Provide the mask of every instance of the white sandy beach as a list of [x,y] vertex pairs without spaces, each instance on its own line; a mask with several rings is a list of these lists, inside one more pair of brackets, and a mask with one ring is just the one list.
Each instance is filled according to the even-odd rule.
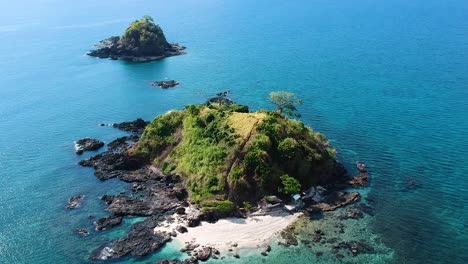
[[[226,252],[231,248],[233,244],[237,244],[237,248],[245,249],[246,248],[258,248],[267,244],[277,235],[288,226],[296,221],[303,213],[290,214],[284,211],[277,211],[263,215],[252,215],[245,219],[241,218],[230,218],[222,219],[214,223],[202,222],[198,227],[188,228],[188,233],[179,233],[172,239],[178,242],[183,246],[187,242],[195,243],[204,246],[210,246],[215,248],[222,252]],[[155,227],[155,231],[171,231],[179,224],[174,223]]]

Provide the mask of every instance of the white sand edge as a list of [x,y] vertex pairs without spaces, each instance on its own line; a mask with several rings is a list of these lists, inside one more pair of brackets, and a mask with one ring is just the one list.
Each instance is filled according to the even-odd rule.
[[[277,211],[262,215],[251,215],[245,219],[241,218],[228,218],[219,220],[215,223],[202,222],[198,227],[188,228],[188,232],[184,233],[177,233],[173,240],[183,246],[187,243],[198,244],[201,246],[208,246],[216,248],[221,252],[226,252],[233,247],[232,245],[237,244],[237,248],[244,249],[250,249],[259,248],[267,245],[278,234],[296,221],[303,214],[299,213],[291,214],[282,210]],[[171,232],[181,223],[175,220],[172,224],[164,223],[154,229],[156,231],[162,231]]]

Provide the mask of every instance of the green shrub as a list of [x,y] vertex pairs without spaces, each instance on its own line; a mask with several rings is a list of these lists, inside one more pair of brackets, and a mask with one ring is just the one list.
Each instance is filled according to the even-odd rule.
[[243,207],[246,211],[250,211],[252,208],[253,207],[251,203],[247,202],[243,202]]
[[298,180],[294,178],[287,175],[284,175],[280,177],[282,184],[278,189],[279,192],[287,195],[295,194],[300,192],[301,190],[301,185]]
[[237,209],[236,205],[232,202],[228,200],[224,200],[222,201],[205,201],[201,203],[202,209],[204,211],[216,211],[224,213],[230,213],[236,211]]
[[289,137],[281,141],[278,146],[278,150],[281,156],[282,157],[286,159],[291,159],[296,156],[295,155],[299,145],[297,141],[293,138]]
[[244,172],[243,168],[239,167],[234,167],[231,171],[229,176],[231,181],[233,182],[237,182],[239,179],[243,177],[244,173]]

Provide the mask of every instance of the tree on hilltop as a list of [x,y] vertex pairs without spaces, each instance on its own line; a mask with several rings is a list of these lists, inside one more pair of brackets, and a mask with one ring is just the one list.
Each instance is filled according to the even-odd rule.
[[291,117],[296,117],[300,118],[301,116],[300,114],[296,113],[297,110],[296,105],[298,105],[302,104],[302,100],[298,99],[293,93],[283,91],[280,91],[276,92],[272,92],[269,97],[271,102],[276,105],[277,109],[277,111],[281,114],[285,113],[287,115]]

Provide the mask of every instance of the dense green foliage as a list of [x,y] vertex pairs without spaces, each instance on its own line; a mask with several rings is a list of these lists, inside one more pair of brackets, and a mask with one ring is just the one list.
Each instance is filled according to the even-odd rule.
[[274,92],[270,93],[270,101],[277,106],[277,109],[279,113],[284,113],[288,116],[293,117],[301,117],[301,115],[295,112],[297,111],[296,105],[298,105],[302,104],[302,100],[298,99],[294,94],[289,92],[280,91],[278,92]]
[[281,185],[278,189],[279,192],[288,195],[290,195],[299,193],[301,190],[301,185],[298,180],[294,178],[287,175],[284,175],[280,177],[281,181]]
[[217,211],[223,213],[230,213],[234,212],[237,208],[235,204],[232,202],[228,200],[225,200],[221,201],[205,201],[201,203],[203,211]]
[[155,24],[153,19],[149,16],[144,16],[142,19],[132,22],[121,37],[120,42],[128,51],[132,51],[137,55],[143,56],[146,55],[155,55],[162,54],[165,49],[169,47],[169,44],[166,39],[162,30],[159,26]]
[[175,145],[177,142],[178,133],[175,131],[180,128],[183,119],[185,115],[185,113],[181,111],[172,111],[165,114],[159,116],[150,123],[145,130],[139,143],[139,145],[135,153],[136,155],[152,160],[161,154],[167,147]]
[[[182,176],[193,201],[201,203],[204,208],[216,208],[221,211],[231,209],[226,203],[227,199],[240,206],[245,202],[253,202],[266,195],[287,195],[301,191],[301,186],[307,188],[313,185],[326,183],[333,173],[328,173],[333,170],[336,163],[333,158],[334,150],[328,146],[326,138],[307,127],[301,122],[289,119],[277,112],[242,113],[246,110],[243,106],[213,104],[215,105],[190,105],[181,111],[173,111],[160,116],[151,122],[145,130],[135,153],[151,161],[166,173],[171,172]],[[224,200],[219,205],[216,200]]]

